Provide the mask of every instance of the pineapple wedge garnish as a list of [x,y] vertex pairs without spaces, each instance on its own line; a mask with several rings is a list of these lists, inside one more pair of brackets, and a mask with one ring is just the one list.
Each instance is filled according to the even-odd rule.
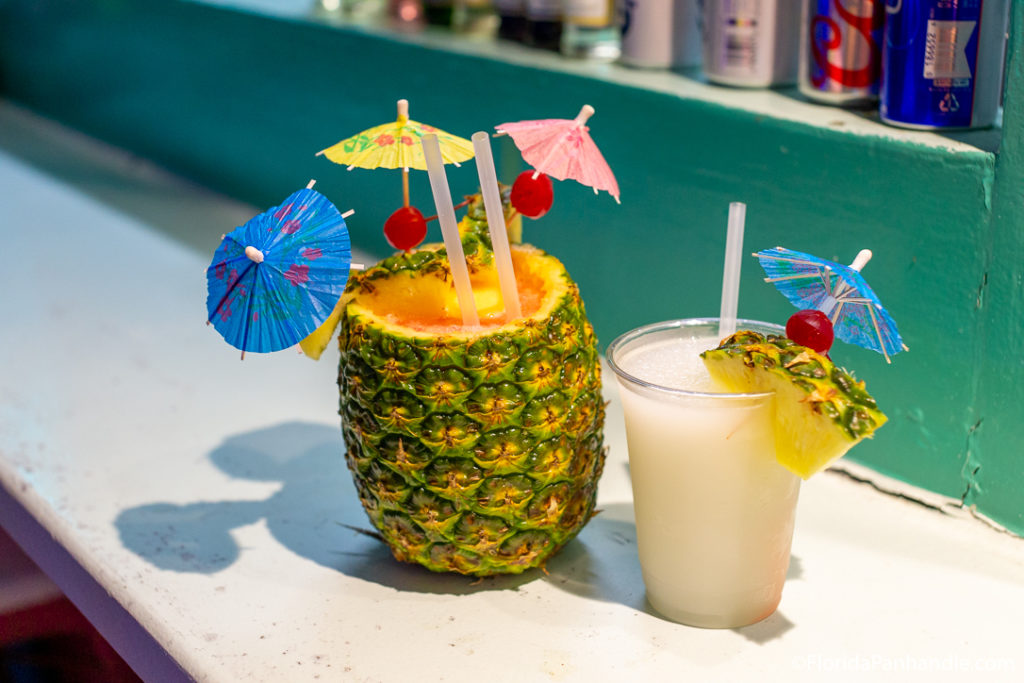
[[779,463],[805,479],[828,466],[864,438],[869,438],[887,419],[863,385],[825,356],[782,337],[742,330],[724,340],[719,347],[702,353],[706,367],[713,377],[735,392],[775,392],[776,421],[775,426],[776,456]]

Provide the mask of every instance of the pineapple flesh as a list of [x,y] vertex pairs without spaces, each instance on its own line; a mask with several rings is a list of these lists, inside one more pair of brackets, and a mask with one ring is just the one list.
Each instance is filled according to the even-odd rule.
[[887,420],[861,382],[856,381],[849,373],[825,356],[782,337],[741,330],[723,341],[718,348],[704,352],[702,357],[710,374],[733,392],[775,392],[775,425],[776,457],[781,464],[805,479],[826,467],[864,438],[868,438]]
[[[482,195],[478,193],[467,198],[469,202],[466,214],[457,225],[468,256],[476,260],[469,265],[479,273],[492,262],[487,256],[492,250]],[[333,338],[340,322],[346,300],[340,300],[329,318],[299,344],[302,352],[313,360],[319,360]],[[498,183],[503,206],[506,229],[511,244],[521,244],[522,228],[522,216],[514,210],[509,200],[510,186]],[[492,309],[498,300],[498,291],[488,287],[487,295],[490,300],[488,304]],[[482,302],[478,301],[478,309]]]
[[339,306],[341,355],[339,377],[346,458],[364,508],[397,559],[433,569],[480,576],[520,572],[541,564],[579,531],[594,513],[597,484],[605,459],[602,434],[604,411],[596,340],[576,287],[559,260],[529,245],[512,245],[524,318],[505,323],[487,232],[463,219],[463,240],[482,324],[474,328],[463,328],[443,246],[434,245],[394,256],[352,277]]

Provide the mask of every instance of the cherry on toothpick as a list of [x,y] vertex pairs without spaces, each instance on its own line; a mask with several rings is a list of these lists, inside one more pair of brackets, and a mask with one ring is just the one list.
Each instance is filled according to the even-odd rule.
[[419,245],[425,237],[427,228],[423,214],[414,207],[408,206],[397,209],[386,221],[384,227],[384,233],[388,243],[397,249],[408,251]]
[[514,182],[510,195],[510,201],[515,210],[525,216],[536,219],[546,214],[553,204],[553,186],[549,176],[539,172],[534,179],[536,171],[528,170],[520,174]]
[[827,353],[834,341],[834,332],[833,325],[829,319],[823,312],[813,309],[806,309],[797,312],[790,317],[786,325],[786,335],[795,343],[821,353]]

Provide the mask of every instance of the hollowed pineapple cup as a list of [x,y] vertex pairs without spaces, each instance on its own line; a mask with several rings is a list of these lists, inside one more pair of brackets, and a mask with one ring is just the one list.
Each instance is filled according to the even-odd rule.
[[339,338],[341,351],[339,378],[346,459],[367,514],[398,560],[420,564],[431,570],[476,575],[516,573],[538,566],[576,535],[593,514],[598,480],[605,460],[602,432],[604,418],[598,350],[577,289],[559,260],[527,245],[514,245],[513,256],[525,317],[505,325],[501,320],[496,278],[486,261],[469,260],[483,326],[467,330],[461,323],[444,251],[438,245],[395,256],[351,278],[345,297]]

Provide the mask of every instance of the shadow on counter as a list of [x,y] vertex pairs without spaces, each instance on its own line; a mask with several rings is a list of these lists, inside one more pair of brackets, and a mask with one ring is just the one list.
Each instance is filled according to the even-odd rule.
[[[345,463],[340,430],[319,424],[291,422],[234,436],[209,453],[209,460],[221,471],[237,479],[282,483],[278,491],[264,500],[199,501],[187,504],[153,503],[123,510],[115,521],[123,545],[161,570],[211,574],[233,565],[242,552],[231,531],[263,520],[272,536],[293,553],[348,576],[403,591],[457,595],[513,589],[539,579],[581,598],[619,604],[660,618],[646,600],[636,549],[636,532],[630,502],[606,504],[577,537],[549,560],[545,569],[483,579],[453,574],[433,573],[421,567],[395,561],[386,546],[373,535]],[[760,644],[780,636],[793,625],[779,613],[758,624],[736,631]],[[788,579],[800,578],[800,561],[792,558]]]
[[433,573],[421,567],[397,562],[383,543],[372,536],[372,529],[357,495],[343,456],[344,448],[340,430],[323,425],[292,422],[231,437],[209,454],[210,461],[224,473],[243,480],[281,482],[281,489],[265,500],[199,501],[187,504],[153,503],[123,510],[114,522],[124,546],[162,570],[212,574],[233,565],[243,551],[231,535],[232,530],[263,520],[274,539],[296,554],[349,576],[400,590],[459,595],[488,590],[512,589],[544,576],[537,570],[514,576],[494,577],[481,581],[473,577]]

